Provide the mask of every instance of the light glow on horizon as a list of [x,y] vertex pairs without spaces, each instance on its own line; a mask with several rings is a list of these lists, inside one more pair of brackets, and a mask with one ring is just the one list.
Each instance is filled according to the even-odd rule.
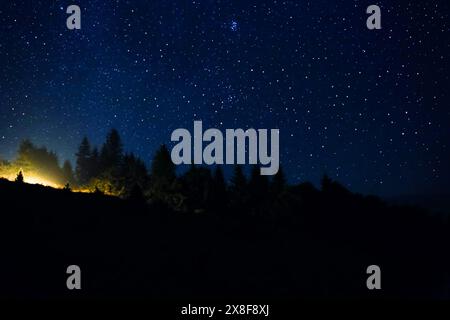
[[35,184],[40,185],[47,186],[60,189],[64,187],[63,186],[55,182],[54,182],[47,178],[45,178],[33,173],[27,173],[23,171],[23,170],[19,170],[15,175],[13,174],[1,176],[1,178],[7,179],[8,180],[14,182],[17,177],[17,175],[19,171],[22,171],[22,172],[24,179],[24,183],[31,184]]

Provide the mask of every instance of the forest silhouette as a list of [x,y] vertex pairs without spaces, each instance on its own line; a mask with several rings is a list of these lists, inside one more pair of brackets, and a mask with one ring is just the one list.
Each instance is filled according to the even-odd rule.
[[[161,146],[156,152],[149,168],[142,159],[133,154],[124,153],[119,133],[112,129],[100,149],[91,145],[87,138],[83,139],[77,151],[75,169],[67,160],[61,167],[55,154],[26,140],[21,143],[17,158],[11,162],[2,162],[2,173],[15,174],[15,179],[0,179],[0,200],[3,208],[0,223],[3,251],[3,260],[0,270],[6,277],[0,288],[0,297],[71,297],[62,279],[67,265],[76,264],[84,271],[82,297],[130,297],[175,298],[197,297],[308,298],[449,298],[450,283],[448,249],[450,233],[447,216],[431,213],[418,207],[389,205],[377,197],[355,194],[327,176],[323,177],[320,189],[308,182],[289,185],[282,169],[272,178],[260,175],[258,166],[252,166],[248,175],[243,167],[235,166],[229,182],[220,168],[192,166],[182,174],[178,174],[166,146]],[[382,271],[382,291],[369,291],[366,286],[366,267],[378,264]],[[39,174],[65,187],[61,189],[27,183],[27,172]]]

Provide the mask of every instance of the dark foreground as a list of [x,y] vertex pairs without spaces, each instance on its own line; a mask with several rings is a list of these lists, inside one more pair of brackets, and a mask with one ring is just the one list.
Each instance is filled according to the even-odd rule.
[[[1,275],[0,298],[74,298],[220,299],[365,298],[425,298],[438,299],[450,297],[449,256],[449,224],[442,216],[430,214],[417,208],[389,207],[376,198],[358,196],[338,188],[320,192],[308,185],[297,186],[272,201],[269,210],[219,210],[215,212],[173,212],[162,205],[155,204],[148,206],[139,200],[127,201],[96,194],[81,194],[0,180],[0,194],[1,212],[0,219]],[[66,267],[74,264],[80,266],[82,271],[82,290],[70,292],[66,286]],[[371,264],[379,265],[382,273],[382,291],[369,291],[366,286],[366,268]]]

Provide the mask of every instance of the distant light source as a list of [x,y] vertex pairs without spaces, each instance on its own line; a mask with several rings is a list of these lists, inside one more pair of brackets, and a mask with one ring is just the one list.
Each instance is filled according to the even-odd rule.
[[30,184],[37,184],[45,186],[49,186],[55,188],[62,188],[63,186],[57,183],[46,177],[46,178],[42,177],[37,174],[33,172],[28,172],[24,170],[21,169],[16,172],[11,172],[7,174],[0,175],[0,177],[14,182],[16,179],[19,171],[22,172],[23,176],[23,182]]
[[56,183],[44,178],[40,177],[36,175],[28,175],[24,174],[24,182],[30,184],[37,184],[45,186],[49,186],[55,188],[62,188],[62,186]]

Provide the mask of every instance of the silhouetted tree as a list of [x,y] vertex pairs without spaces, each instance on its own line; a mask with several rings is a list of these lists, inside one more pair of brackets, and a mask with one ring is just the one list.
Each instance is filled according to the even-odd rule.
[[267,176],[261,175],[260,171],[260,167],[255,164],[252,168],[249,182],[248,187],[249,198],[251,209],[254,213],[259,213],[260,209],[264,209],[265,205],[269,199],[269,181]]
[[280,166],[278,171],[274,176],[271,183],[270,188],[273,195],[276,196],[278,195],[285,190],[286,186],[286,181],[282,167]]
[[213,185],[216,190],[221,193],[226,193],[227,186],[226,183],[223,172],[222,168],[218,166],[215,169],[213,177]]
[[105,171],[114,168],[114,169],[118,168],[121,164],[122,159],[123,155],[123,148],[120,136],[116,129],[112,129],[107,135],[106,140],[102,147],[101,151],[100,156],[101,171]]
[[230,188],[234,191],[238,191],[236,192],[243,191],[247,186],[247,180],[243,171],[242,166],[238,165],[237,164],[234,168],[234,172],[232,177],[231,179],[231,183]]
[[153,160],[151,168],[151,175],[152,185],[162,187],[167,187],[171,185],[174,181],[176,177],[176,173],[175,166],[171,159],[170,153],[166,146],[162,145],[156,153]]
[[89,164],[89,177],[92,178],[98,177],[101,172],[100,171],[100,156],[97,147],[94,147],[90,155]]
[[245,211],[245,206],[248,200],[248,189],[247,180],[243,171],[243,167],[237,164],[234,168],[234,172],[231,181],[230,188],[231,204],[235,209]]
[[227,187],[222,169],[218,165],[215,169],[212,179],[207,201],[207,206],[209,210],[220,214],[224,214],[227,210],[228,200],[228,194]]
[[81,184],[86,184],[91,178],[90,174],[91,162],[90,163],[91,157],[91,149],[89,141],[87,137],[84,137],[82,141],[76,154],[77,159],[76,160],[76,171],[75,169],[77,181]]
[[16,178],[15,181],[16,182],[22,184],[20,183],[24,183],[24,178],[22,172],[23,171],[19,171],[19,173],[18,173]]
[[261,175],[260,171],[260,167],[256,165],[255,164],[252,168],[249,182],[249,186],[248,186],[250,190],[254,190],[254,194],[255,193],[259,195],[266,195],[268,194],[269,184],[268,177],[264,175]]
[[125,193],[130,193],[135,186],[136,185],[142,188],[146,188],[149,180],[147,169],[143,161],[132,153],[130,154],[126,154],[123,158],[122,168],[120,173],[121,181],[125,188]]
[[96,186],[93,193],[97,195],[102,195],[105,193],[103,192],[97,187]]
[[92,175],[94,175],[94,179],[91,182],[91,186],[93,184],[104,192],[104,193],[119,196],[126,196],[126,193],[124,179],[121,173],[123,162],[123,148],[120,136],[116,129],[112,129],[107,135],[106,140],[102,147],[98,161],[96,160],[97,155],[91,155],[89,159],[89,170]]
[[167,206],[178,211],[185,211],[185,197],[181,191],[181,187],[176,178],[176,173],[175,166],[172,161],[169,151],[165,145],[162,145],[157,151],[153,159],[151,168],[149,196],[153,202],[162,203]]
[[190,168],[180,179],[182,187],[182,192],[187,198],[187,204],[190,209],[197,210],[205,209],[207,205],[207,200],[209,196],[211,185],[212,180],[210,170],[204,167],[197,167],[193,164]]

